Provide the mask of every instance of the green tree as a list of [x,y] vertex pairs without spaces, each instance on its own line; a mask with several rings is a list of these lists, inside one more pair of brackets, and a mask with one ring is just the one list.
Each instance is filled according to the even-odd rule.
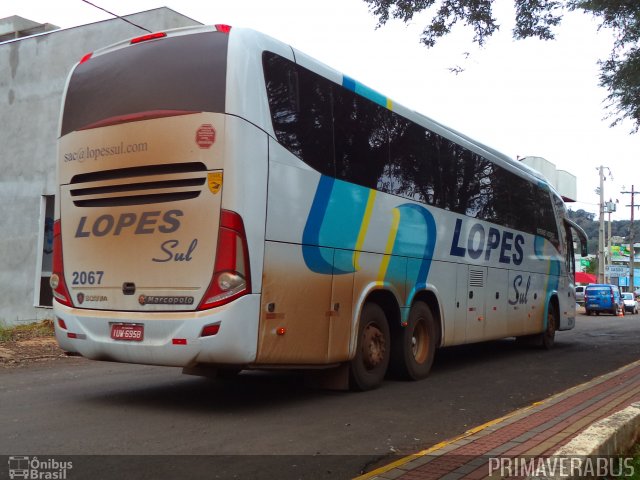
[[584,260],[588,263],[584,270],[585,273],[596,274],[597,266],[597,260],[594,256],[593,258],[589,258]]
[[[636,133],[640,126],[640,0],[513,0],[515,4],[515,25],[512,36],[516,39],[535,37],[546,40],[554,40],[554,31],[561,23],[563,14],[568,11],[581,10],[596,17],[600,22],[600,28],[612,29],[615,41],[609,58],[600,61],[600,85],[608,90],[608,108],[613,127],[625,118],[632,120]],[[486,39],[499,29],[499,22],[493,15],[493,0],[364,0],[369,6],[371,12],[377,17],[379,26],[383,25],[391,18],[409,22],[415,14],[428,10],[433,13],[419,40],[428,47],[434,46],[439,39],[448,34],[457,23],[463,23],[474,31],[473,41],[481,46],[485,44]]]

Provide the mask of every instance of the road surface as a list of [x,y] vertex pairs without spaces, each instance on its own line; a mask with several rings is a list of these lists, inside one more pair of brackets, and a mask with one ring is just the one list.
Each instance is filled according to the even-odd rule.
[[[587,317],[580,315],[575,330],[557,333],[555,349],[549,352],[517,345],[513,339],[439,350],[430,377],[422,382],[386,381],[380,389],[361,393],[323,391],[305,387],[300,374],[249,372],[224,381],[182,375],[179,369],[87,361],[81,358],[71,358],[0,371],[0,455],[22,455],[71,460],[75,465],[66,478],[123,478],[267,478],[352,478],[365,470],[446,440],[478,425],[639,359],[640,355],[640,315]],[[0,478],[6,478],[5,461],[0,467]]]

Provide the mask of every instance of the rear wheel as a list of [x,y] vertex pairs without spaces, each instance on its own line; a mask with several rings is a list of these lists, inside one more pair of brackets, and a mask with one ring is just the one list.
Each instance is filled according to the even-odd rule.
[[350,388],[362,391],[373,389],[380,385],[386,374],[390,358],[390,334],[386,316],[381,307],[374,303],[366,303],[363,308],[359,322],[357,346],[355,356],[350,365]]
[[409,314],[408,323],[393,340],[391,364],[394,373],[400,377],[412,380],[418,380],[426,377],[432,367],[436,346],[436,327],[432,312],[428,305],[419,301],[413,305]]

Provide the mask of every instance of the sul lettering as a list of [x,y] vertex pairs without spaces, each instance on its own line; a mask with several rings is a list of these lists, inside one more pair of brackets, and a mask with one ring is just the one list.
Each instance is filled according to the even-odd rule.
[[513,291],[515,295],[515,299],[513,300],[509,299],[508,302],[511,305],[521,304],[522,305],[528,303],[528,295],[530,287],[531,282],[531,278],[529,275],[524,293],[520,291],[519,287],[522,287],[523,279],[522,275],[518,275],[514,278],[513,285]]
[[193,239],[185,252],[179,252],[175,251],[179,246],[179,240],[168,240],[162,243],[160,247],[165,255],[163,258],[152,258],[152,261],[162,263],[172,261],[178,262],[187,261],[187,262],[192,260],[192,253],[195,251],[198,241],[197,239]]

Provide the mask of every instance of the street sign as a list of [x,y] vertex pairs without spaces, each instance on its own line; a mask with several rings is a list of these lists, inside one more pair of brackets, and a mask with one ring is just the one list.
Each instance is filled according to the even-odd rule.
[[629,275],[629,269],[627,266],[617,265],[607,265],[605,269],[605,275],[612,277],[625,277]]

